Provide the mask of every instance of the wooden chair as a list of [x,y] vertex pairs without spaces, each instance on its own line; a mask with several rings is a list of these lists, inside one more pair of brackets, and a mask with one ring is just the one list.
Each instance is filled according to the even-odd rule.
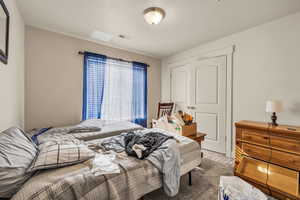
[[160,103],[158,104],[158,108],[157,119],[158,119],[163,116],[166,115],[171,115],[172,112],[174,107],[174,103],[173,102],[171,103]]

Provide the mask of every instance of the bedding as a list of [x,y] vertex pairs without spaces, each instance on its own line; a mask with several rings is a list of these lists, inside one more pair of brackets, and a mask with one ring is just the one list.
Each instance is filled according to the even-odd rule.
[[86,141],[96,139],[109,137],[113,136],[118,135],[123,132],[125,132],[139,130],[143,129],[143,127],[137,124],[127,121],[123,121],[105,120],[101,120],[97,119],[99,120],[87,120],[82,122],[81,125],[88,126],[99,126],[99,122],[102,126],[101,127],[101,131],[95,132],[84,133],[72,134],[75,138]]
[[21,129],[14,127],[12,127],[0,133],[0,198],[8,198],[15,194],[17,190],[21,187],[24,182],[31,177],[32,173],[26,173],[27,169],[36,156],[38,151],[37,147],[25,133]]
[[38,145],[38,142],[37,137],[47,131],[51,129],[53,127],[49,127],[47,128],[43,128],[38,130],[33,134],[32,134],[31,138],[34,143]]
[[49,142],[42,145],[40,145],[39,150],[38,156],[36,158],[28,169],[27,172],[33,172],[38,170],[54,168],[58,168],[61,167],[75,164],[83,162],[93,157],[94,157],[94,152],[87,147],[87,146],[83,144],[79,144],[71,142],[67,143],[58,143],[54,144],[51,142]]
[[[115,121],[109,120],[93,119],[91,120],[87,120],[82,122],[77,125],[63,127],[53,128],[47,131],[42,134],[37,136],[37,141],[38,139],[39,144],[43,144],[45,142],[52,140],[62,140],[60,139],[68,140],[72,140],[77,139],[86,141],[96,139],[108,137],[112,136],[117,135],[123,132],[130,131],[138,130],[143,128],[142,126],[126,121]],[[79,128],[86,129],[90,128],[91,132],[77,132],[73,133],[71,132]],[[96,128],[102,129],[99,131],[94,131]]]
[[[146,194],[162,187],[162,175],[160,172],[150,161],[137,159],[133,157],[127,156],[125,152],[117,154],[116,161],[119,165],[120,169],[120,173],[95,176],[91,171],[91,159],[85,162],[70,166],[57,169],[45,170],[34,176],[26,182],[18,193],[13,196],[12,200],[43,199],[63,199],[67,200],[72,199],[102,199],[121,200],[125,199],[130,200],[135,200],[140,198]],[[200,150],[199,144],[185,137],[170,133],[178,142],[181,160],[180,175],[186,174],[188,172],[193,169],[201,163]],[[103,139],[98,139],[94,140],[84,142],[91,147],[97,147]]]
[[[178,193],[180,181],[180,155],[178,147],[175,138],[167,133],[163,133],[157,129],[147,129],[139,131],[126,133],[124,133],[118,136],[114,136],[110,138],[103,139],[103,142],[99,143],[99,148],[104,147],[104,149],[114,150],[116,152],[120,152],[120,150],[125,151],[128,156],[136,156],[139,154],[134,150],[134,146],[138,146],[147,147],[142,151],[140,151],[141,156],[140,159],[145,159],[150,161],[163,175],[163,186],[165,193],[169,196],[174,196]],[[107,144],[109,145],[107,149]]]

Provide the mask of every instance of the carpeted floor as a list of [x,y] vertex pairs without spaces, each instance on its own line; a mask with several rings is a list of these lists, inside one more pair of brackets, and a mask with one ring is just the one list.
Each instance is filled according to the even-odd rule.
[[179,193],[174,197],[169,197],[165,195],[162,189],[153,192],[149,194],[144,197],[145,200],[217,200],[218,188],[220,175],[230,176],[233,175],[232,163],[224,158],[222,161],[222,155],[214,153],[211,154],[205,154],[204,158],[200,167],[193,170],[192,177],[193,185],[191,186],[188,185],[188,175],[184,175],[181,179],[181,184]]

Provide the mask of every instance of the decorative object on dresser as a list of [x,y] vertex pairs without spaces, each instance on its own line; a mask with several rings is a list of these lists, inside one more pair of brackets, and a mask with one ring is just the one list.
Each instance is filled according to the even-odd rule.
[[278,126],[277,121],[276,123],[277,119],[276,112],[282,112],[283,110],[283,106],[281,101],[271,100],[273,101],[267,101],[266,106],[266,112],[271,113],[272,113],[271,119],[272,121],[272,125],[274,126]]
[[280,125],[278,126],[273,126],[267,123],[248,121],[240,121],[235,124],[236,128],[236,144],[234,173],[264,192],[272,196],[281,200],[294,199],[300,200],[299,186],[300,156],[300,127]]

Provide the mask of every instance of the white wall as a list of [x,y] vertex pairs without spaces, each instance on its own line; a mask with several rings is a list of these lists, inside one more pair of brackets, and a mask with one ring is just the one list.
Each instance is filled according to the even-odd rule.
[[269,99],[278,99],[284,101],[285,111],[279,114],[279,122],[293,125],[300,125],[300,12],[263,25],[261,25],[247,30],[197,47],[177,54],[163,60],[162,75],[162,100],[166,101],[170,100],[170,78],[166,64],[176,59],[185,59],[192,55],[196,55],[232,45],[236,46],[233,63],[233,121],[244,120],[251,120],[264,121],[269,120],[269,116],[265,112],[265,102]]
[[127,51],[110,47],[64,35],[36,28],[30,26],[26,26],[26,35],[25,39],[26,55],[26,70],[25,75],[26,89],[25,114],[26,118],[25,123],[25,128],[28,129],[51,126],[61,126],[80,123],[82,110],[82,98],[83,56],[78,55],[78,51],[83,51],[85,50],[102,54],[109,56],[114,57],[137,61],[149,64],[148,73],[148,122],[155,117],[158,102],[160,101],[161,87],[160,79],[161,65],[161,61],[152,57],[141,55]]
[[1,61],[0,63],[0,131],[8,128],[11,126],[15,126],[24,127],[24,23],[19,11],[15,0],[4,0],[10,14],[10,20],[9,53],[8,64],[4,65]]

